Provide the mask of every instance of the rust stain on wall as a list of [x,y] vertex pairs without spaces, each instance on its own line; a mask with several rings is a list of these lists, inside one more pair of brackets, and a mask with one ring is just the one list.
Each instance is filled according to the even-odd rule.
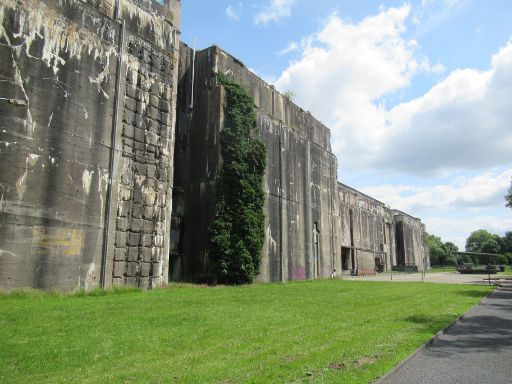
[[84,245],[84,239],[85,237],[83,229],[51,228],[40,226],[34,226],[32,232],[32,247],[41,247],[40,253],[48,253],[45,249],[52,250],[52,253],[62,254],[68,256],[78,256],[82,253]]

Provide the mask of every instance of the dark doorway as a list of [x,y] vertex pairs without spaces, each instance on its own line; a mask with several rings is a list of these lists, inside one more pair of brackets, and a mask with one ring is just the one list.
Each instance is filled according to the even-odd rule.
[[349,248],[343,247],[341,248],[342,262],[342,270],[350,270],[350,261],[351,249]]
[[384,265],[383,260],[379,257],[375,257],[375,271],[379,273],[385,272],[384,271]]
[[313,278],[318,278],[319,276],[320,267],[319,263],[320,255],[320,233],[318,229],[318,225],[316,221],[314,224],[313,235],[313,249],[314,255]]
[[396,249],[397,261],[396,265],[401,267],[405,266],[405,260],[404,227],[403,222],[396,222]]

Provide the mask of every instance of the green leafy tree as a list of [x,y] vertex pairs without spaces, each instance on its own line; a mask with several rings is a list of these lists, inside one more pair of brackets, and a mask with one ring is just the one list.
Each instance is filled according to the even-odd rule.
[[447,242],[443,243],[441,238],[437,236],[433,235],[427,235],[427,244],[429,248],[430,254],[431,265],[456,265],[462,262],[462,258],[455,254],[455,252],[458,252],[458,247],[452,242]]
[[486,253],[491,253],[496,254],[500,252],[500,246],[498,242],[494,239],[489,239],[485,241],[484,241],[481,247],[480,251]]
[[462,258],[463,263],[474,263],[474,262],[470,255],[463,255]]
[[512,252],[512,231],[507,231],[504,236],[499,239],[501,239],[501,243],[502,251],[503,252],[509,253]]
[[511,181],[511,185],[509,186],[507,195],[505,196],[506,204],[507,207],[512,208],[512,179]]
[[220,135],[222,164],[216,180],[216,216],[210,227],[210,242],[209,253],[213,271],[217,275],[219,283],[232,284],[241,284],[253,282],[259,271],[261,260],[261,251],[264,240],[264,202],[263,179],[266,163],[266,149],[263,143],[251,135],[256,128],[255,104],[245,88],[220,76],[219,80],[226,90],[226,102],[225,106],[226,120],[225,126]]
[[[471,252],[486,252],[482,250],[482,248],[484,243],[490,240],[494,240],[499,246],[499,236],[491,233],[483,229],[481,229],[476,231],[472,232],[466,241],[466,251]],[[498,251],[499,253],[499,248]]]
[[427,244],[429,248],[430,258],[431,265],[442,265],[446,264],[446,260],[449,255],[448,254],[447,250],[440,237],[433,235],[427,235]]
[[453,265],[455,266],[459,264],[459,262],[458,258],[454,255],[449,255],[446,259],[444,265]]
[[452,254],[453,254],[456,252],[458,252],[459,248],[452,242],[445,242],[444,245],[445,250],[446,248],[447,253]]
[[509,264],[508,263],[508,257],[506,255],[500,254],[498,257],[498,264],[503,265]]

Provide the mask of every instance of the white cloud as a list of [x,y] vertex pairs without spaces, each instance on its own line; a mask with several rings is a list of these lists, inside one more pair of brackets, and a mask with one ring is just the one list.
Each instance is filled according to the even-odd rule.
[[264,25],[270,22],[276,22],[286,17],[290,17],[291,15],[292,8],[295,4],[295,0],[270,0],[269,5],[264,8],[254,16],[254,20],[255,24],[260,25]]
[[381,145],[374,153],[374,159],[380,166],[409,172],[432,173],[447,170],[474,169],[505,165],[512,163],[512,95],[512,41],[492,57],[490,70],[480,71],[470,69],[456,70],[421,97],[396,106],[386,113],[385,127],[387,134]]
[[[413,185],[383,185],[361,189],[363,192],[385,202],[394,208],[411,213],[415,216],[419,217],[426,226],[427,232],[438,235],[445,241],[452,241],[463,250],[465,244],[465,240],[471,232],[480,229],[486,229],[494,233],[502,234],[512,229],[512,216],[506,211],[504,196],[509,185],[512,174],[512,168],[502,172],[496,173],[489,172],[470,178],[459,178],[450,183],[440,184],[426,187]],[[501,212],[507,212],[504,216]]]
[[446,67],[440,63],[432,65],[429,60],[426,57],[421,60],[420,64],[420,68],[422,72],[427,73],[432,73],[438,75],[442,74],[446,71]]
[[298,61],[292,63],[281,75],[275,85],[282,90],[291,89],[297,94],[296,103],[308,109],[332,129],[334,150],[343,161],[345,155],[352,159],[352,153],[347,153],[346,148],[353,148],[355,152],[361,152],[363,147],[366,153],[376,150],[381,144],[387,133],[385,129],[386,111],[383,105],[372,103],[376,99],[409,85],[411,77],[419,70],[420,64],[415,57],[416,42],[412,40],[404,40],[400,35],[405,29],[405,21],[411,9],[406,5],[399,8],[391,8],[383,11],[377,15],[367,17],[357,24],[352,24],[344,21],[336,14],[331,16],[323,29],[314,35],[304,39],[302,55]]
[[280,51],[277,53],[281,56],[285,55],[298,50],[300,49],[299,45],[295,42],[291,42],[284,48]]
[[279,90],[294,90],[297,104],[309,110],[332,130],[333,149],[342,165],[353,170],[368,167],[421,174],[435,174],[459,170],[508,165],[512,163],[512,71],[512,41],[493,56],[489,71],[461,69],[454,71],[421,97],[398,105],[390,109],[381,100],[409,86],[413,76],[420,72],[439,74],[446,70],[441,64],[431,65],[427,59],[418,54],[418,43],[403,37],[410,14],[410,7],[405,5],[399,8],[384,9],[377,15],[367,17],[357,24],[346,22],[334,13],[319,32],[303,40],[301,57],[290,65],[275,82]]
[[363,188],[362,191],[367,194],[387,203],[392,207],[406,212],[425,213],[435,210],[447,212],[459,209],[477,211],[490,208],[497,208],[504,207],[505,202],[504,197],[512,176],[512,168],[497,174],[489,172],[470,178],[461,177],[448,184],[441,184],[425,187],[413,185],[385,185]]
[[226,8],[225,12],[226,16],[231,19],[234,20],[238,21],[239,20],[239,16],[235,11],[231,5],[230,5]]

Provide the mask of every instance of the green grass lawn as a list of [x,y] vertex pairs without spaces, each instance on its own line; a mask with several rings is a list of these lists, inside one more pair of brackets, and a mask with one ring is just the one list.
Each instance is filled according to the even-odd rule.
[[388,371],[434,334],[479,301],[490,291],[490,287],[435,284],[325,280],[279,284],[257,284],[252,286],[211,288],[173,285],[168,288],[145,292],[137,291],[120,291],[107,294],[64,296],[32,293],[0,295],[0,383],[7,383],[228,383],[264,383],[295,382],[318,383],[366,383]]

